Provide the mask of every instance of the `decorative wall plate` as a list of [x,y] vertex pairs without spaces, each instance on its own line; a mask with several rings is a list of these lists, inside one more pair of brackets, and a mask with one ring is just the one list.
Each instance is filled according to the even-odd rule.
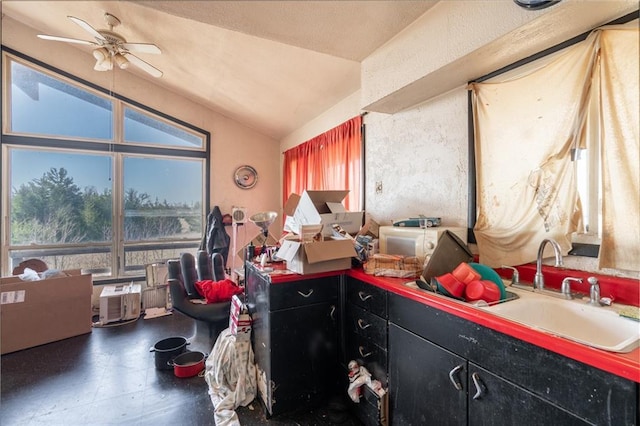
[[551,6],[560,2],[560,0],[513,0],[519,6],[527,9],[534,10],[542,9]]
[[256,184],[258,180],[258,175],[256,170],[252,167],[248,165],[242,165],[236,169],[234,179],[235,177],[235,182],[238,187],[244,189],[248,189],[253,188]]

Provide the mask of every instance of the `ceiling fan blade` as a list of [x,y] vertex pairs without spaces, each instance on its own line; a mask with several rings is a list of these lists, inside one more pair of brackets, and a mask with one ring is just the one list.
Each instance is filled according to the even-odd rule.
[[68,18],[78,25],[93,36],[96,40],[100,41],[105,42],[107,41],[103,35],[101,34],[89,24],[86,22],[78,18],[72,16],[68,16]]
[[161,54],[161,50],[154,44],[142,43],[122,43],[121,46],[129,51],[133,52],[153,54]]
[[131,63],[145,71],[154,77],[158,78],[163,75],[162,71],[161,71],[134,55],[128,52],[121,53],[126,56],[126,57]]
[[72,43],[87,45],[97,45],[97,43],[89,41],[71,38],[62,37],[46,35],[42,34],[38,34],[37,37],[45,40],[58,41]]

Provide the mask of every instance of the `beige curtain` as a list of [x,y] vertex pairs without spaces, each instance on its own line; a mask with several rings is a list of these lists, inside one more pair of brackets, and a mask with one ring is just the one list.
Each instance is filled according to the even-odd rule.
[[[628,25],[604,27],[592,33],[585,41],[556,54],[543,65],[496,82],[478,83],[471,85],[473,92],[476,151],[478,219],[475,229],[481,262],[496,267],[502,264],[517,265],[535,260],[540,242],[547,237],[559,241],[565,255],[571,246],[571,234],[581,231],[581,208],[575,181],[575,170],[570,156],[571,148],[585,147],[585,129],[593,125],[586,120],[599,120],[602,194],[602,243],[600,249],[599,267],[639,271],[640,267],[640,171],[639,123],[640,119],[638,25],[636,20]],[[597,114],[588,114],[588,106],[594,99],[599,106]]]
[[547,237],[557,240],[565,255],[571,247],[571,234],[579,229],[578,219],[581,215],[578,197],[574,164],[571,160],[571,149],[583,146],[586,113],[594,64],[594,52],[598,37],[594,34],[583,42],[568,48],[543,66],[501,82],[476,83],[472,85],[474,108],[478,219],[474,229],[478,245],[480,262],[495,267],[502,265],[517,265],[534,261],[541,241]]
[[599,268],[612,268],[636,271],[640,270],[640,140],[639,134],[640,112],[639,29],[636,21],[635,27],[606,27],[601,30],[601,64],[600,71],[601,91],[601,137],[602,207],[603,214],[602,233],[599,261]]

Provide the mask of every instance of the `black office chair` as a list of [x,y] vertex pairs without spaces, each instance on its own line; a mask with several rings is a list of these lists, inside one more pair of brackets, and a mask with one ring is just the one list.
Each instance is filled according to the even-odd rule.
[[222,254],[216,253],[210,259],[206,251],[197,251],[196,259],[191,253],[183,253],[179,260],[167,260],[168,274],[168,282],[174,310],[194,319],[196,323],[196,336],[198,340],[205,339],[208,346],[207,351],[211,349],[221,331],[228,327],[230,310],[230,301],[217,303],[203,304],[192,303],[189,299],[199,299],[203,297],[198,293],[195,285],[196,281],[209,280],[219,281],[225,278],[223,259]]

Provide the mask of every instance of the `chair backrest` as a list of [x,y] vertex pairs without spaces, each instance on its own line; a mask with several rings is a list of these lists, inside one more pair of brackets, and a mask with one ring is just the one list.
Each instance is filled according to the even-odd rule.
[[[179,261],[174,259],[167,261],[168,274],[168,278],[178,280],[183,286],[188,298],[202,298],[195,285],[196,281],[209,280],[221,280],[225,278],[222,256],[218,252],[215,256],[215,260],[210,260],[206,251],[200,250],[196,253],[196,258],[190,253],[182,253]],[[212,274],[212,269],[216,269],[216,274]]]
[[188,298],[200,298],[202,297],[197,291],[195,287],[195,282],[198,280],[195,265],[195,261],[193,255],[189,253],[182,253],[179,261],[173,259],[167,261],[168,275],[168,279],[175,279],[179,281],[183,287],[186,293]]
[[203,250],[199,250],[196,255],[196,264],[195,264],[198,280],[202,281],[203,280],[212,280],[213,276],[207,252]]
[[211,257],[212,271],[212,279],[215,281],[220,281],[226,278],[224,266],[224,258],[222,254],[218,253],[213,253]]
[[201,296],[196,289],[195,284],[197,280],[197,274],[195,266],[195,261],[194,256],[190,253],[182,253],[180,259],[180,264],[182,277],[182,281],[186,291],[189,297],[194,298],[200,298]]

